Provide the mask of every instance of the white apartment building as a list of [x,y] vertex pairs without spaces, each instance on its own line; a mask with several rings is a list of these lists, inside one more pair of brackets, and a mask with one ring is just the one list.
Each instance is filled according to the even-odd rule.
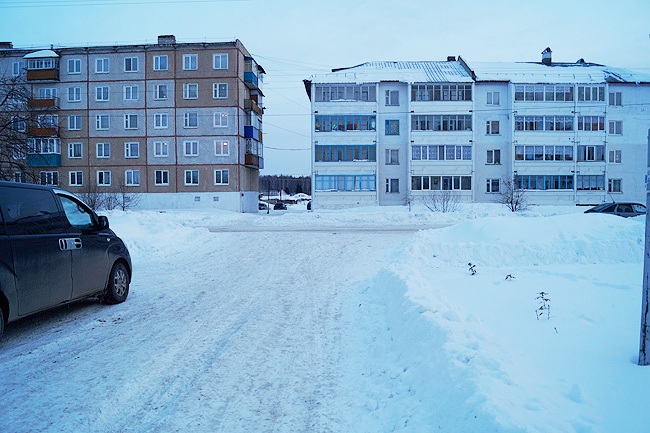
[[468,63],[450,56],[446,61],[405,62],[371,62],[310,77],[305,83],[312,110],[312,192],[315,208],[355,205],[402,205],[439,191],[451,191],[465,202],[496,202],[506,180],[513,180],[517,188],[524,190],[530,204],[593,204],[609,201],[644,201],[650,119],[650,76],[579,60],[575,63],[554,63],[547,48],[540,63]]

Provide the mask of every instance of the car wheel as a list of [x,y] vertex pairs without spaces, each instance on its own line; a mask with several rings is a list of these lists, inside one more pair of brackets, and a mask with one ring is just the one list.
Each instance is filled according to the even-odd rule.
[[101,302],[108,304],[117,304],[125,301],[129,292],[129,275],[126,267],[123,263],[118,262],[112,268],[107,286],[101,297]]

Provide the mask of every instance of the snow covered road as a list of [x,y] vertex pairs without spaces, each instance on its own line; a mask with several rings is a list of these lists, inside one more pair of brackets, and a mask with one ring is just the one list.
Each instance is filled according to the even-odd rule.
[[318,232],[209,232],[197,229],[178,234],[177,241],[146,257],[147,248],[133,247],[135,274],[128,302],[110,308],[87,301],[8,326],[0,349],[2,404],[0,423],[3,432],[324,432],[354,431],[358,418],[350,415],[361,397],[354,365],[359,331],[351,321],[358,308],[359,283],[376,275],[402,241],[412,235],[408,231]]

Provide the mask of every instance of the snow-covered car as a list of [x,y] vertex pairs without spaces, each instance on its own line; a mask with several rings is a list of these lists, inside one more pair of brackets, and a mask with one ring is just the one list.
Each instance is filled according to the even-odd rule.
[[258,210],[267,210],[268,208],[268,203],[263,202],[259,202],[258,205]]
[[5,324],[44,310],[82,299],[97,296],[103,303],[116,304],[125,301],[128,295],[132,269],[130,254],[125,244],[109,227],[108,219],[104,216],[99,216],[73,194],[57,188],[11,182],[0,182],[0,336]]
[[273,209],[276,210],[287,210],[287,206],[285,203],[281,202],[278,202],[274,204]]
[[615,203],[603,203],[585,211],[585,213],[603,213],[616,215],[624,217],[632,217],[646,214],[646,206],[639,203],[625,202]]

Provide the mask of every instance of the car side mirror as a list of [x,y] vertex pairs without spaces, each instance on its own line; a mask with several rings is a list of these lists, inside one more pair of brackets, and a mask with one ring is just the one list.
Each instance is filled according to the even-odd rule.
[[109,222],[107,217],[105,216],[98,216],[98,229],[100,230],[104,230],[109,228]]

